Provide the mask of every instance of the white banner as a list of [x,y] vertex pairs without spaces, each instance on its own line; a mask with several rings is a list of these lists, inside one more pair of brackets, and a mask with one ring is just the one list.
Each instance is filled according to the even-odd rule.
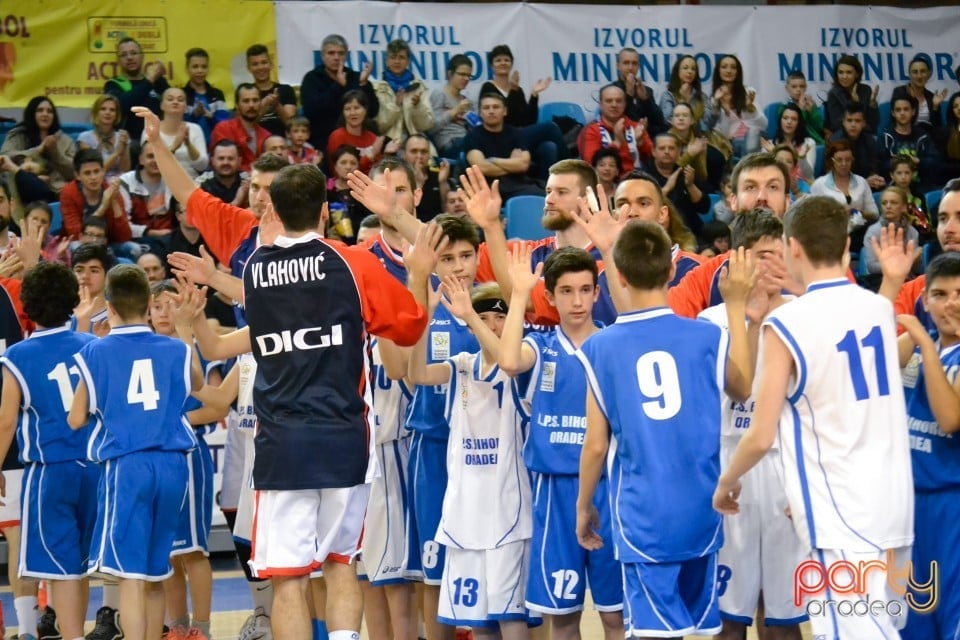
[[339,33],[349,42],[348,66],[358,70],[366,60],[374,65],[373,77],[381,78],[387,41],[396,38],[406,39],[413,49],[412,70],[436,91],[443,87],[445,62],[455,53],[466,53],[474,62],[474,77],[466,92],[475,98],[482,82],[491,76],[485,53],[501,42],[510,45],[526,93],[537,78],[550,77],[554,82],[541,98],[541,103],[559,101],[575,102],[593,114],[598,88],[616,78],[615,56],[622,47],[633,47],[641,53],[640,76],[658,95],[665,90],[673,64],[682,55],[694,55],[698,60],[704,89],[708,92],[716,60],[728,53],[736,55],[744,66],[745,84],[756,88],[758,106],[785,99],[785,76],[796,68],[807,74],[810,94],[824,101],[831,85],[834,60],[844,53],[853,53],[864,63],[864,83],[881,86],[880,102],[888,101],[894,87],[907,82],[909,62],[917,53],[929,57],[933,73],[928,88],[957,90],[952,71],[960,64],[960,12],[953,8],[907,9],[826,5],[803,7],[696,6],[649,7],[533,4],[452,4],[372,2],[275,2],[280,81],[299,86],[304,74],[320,62],[320,43],[327,34]]

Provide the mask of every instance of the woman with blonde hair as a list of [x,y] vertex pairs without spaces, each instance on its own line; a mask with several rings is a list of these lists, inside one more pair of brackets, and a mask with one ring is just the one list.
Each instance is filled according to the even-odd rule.
[[122,113],[119,99],[113,95],[105,94],[97,97],[91,108],[91,120],[93,128],[78,135],[77,144],[79,149],[92,149],[100,151],[104,161],[105,176],[108,180],[130,170],[131,162],[128,133],[119,127],[122,123]]

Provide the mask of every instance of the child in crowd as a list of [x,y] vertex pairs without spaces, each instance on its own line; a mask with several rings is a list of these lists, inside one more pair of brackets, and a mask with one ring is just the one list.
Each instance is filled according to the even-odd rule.
[[287,138],[289,145],[285,154],[291,164],[311,163],[320,166],[323,160],[323,154],[316,149],[308,142],[311,134],[310,122],[306,117],[298,116],[288,120],[286,126]]
[[931,225],[931,221],[936,213],[935,211],[928,211],[924,194],[920,189],[916,176],[916,166],[913,160],[907,157],[902,156],[891,158],[890,163],[890,174],[891,184],[900,188],[906,193],[908,200],[908,214],[911,223],[920,235],[920,241],[923,245],[933,236],[935,231]]
[[789,72],[785,87],[789,100],[800,108],[806,125],[807,133],[819,146],[825,143],[823,128],[823,115],[821,109],[807,92],[807,81],[803,72],[798,70]]
[[700,256],[713,257],[726,253],[730,249],[731,239],[731,231],[729,226],[725,223],[719,220],[712,220],[704,225],[701,234],[703,241],[699,251]]
[[184,117],[187,121],[198,124],[201,128],[208,143],[214,126],[222,120],[228,119],[232,116],[228,110],[225,96],[221,90],[210,85],[207,81],[209,65],[209,54],[203,48],[190,48],[185,55],[187,72],[190,80],[183,88],[187,102],[187,109]]

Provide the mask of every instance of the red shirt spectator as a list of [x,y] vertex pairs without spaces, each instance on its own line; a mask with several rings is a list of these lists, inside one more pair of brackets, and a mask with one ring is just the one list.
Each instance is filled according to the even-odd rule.
[[[89,215],[99,215],[105,218],[107,226],[108,242],[113,243],[118,243],[130,241],[132,237],[132,231],[127,217],[123,209],[120,198],[118,198],[119,182],[109,185],[103,181],[102,186],[103,193],[101,203]],[[82,192],[79,181],[73,181],[65,185],[60,195],[60,201],[64,236],[79,236],[81,232],[85,211],[91,208]]]
[[594,155],[600,148],[617,148],[621,159],[622,171],[621,178],[637,167],[642,166],[651,157],[653,148],[650,138],[646,131],[646,122],[636,123],[625,116],[626,97],[624,91],[615,85],[608,85],[601,90],[600,99],[601,116],[596,121],[586,126],[578,142],[578,147],[581,158],[590,163]]
[[240,152],[241,166],[242,171],[249,172],[253,163],[262,151],[265,140],[271,135],[269,131],[257,124],[260,116],[260,94],[256,87],[249,83],[243,83],[237,86],[236,95],[236,117],[219,123],[215,126],[211,134],[210,145],[211,156],[214,148],[219,141],[226,139],[233,140],[238,146]]

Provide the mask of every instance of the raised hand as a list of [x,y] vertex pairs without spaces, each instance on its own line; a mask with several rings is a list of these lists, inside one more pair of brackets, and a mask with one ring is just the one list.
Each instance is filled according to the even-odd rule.
[[438,180],[441,184],[445,183],[449,179],[450,173],[450,164],[446,159],[442,159],[438,166]]
[[5,277],[15,277],[23,271],[24,267],[22,260],[16,251],[7,251],[0,256],[0,276]]
[[691,156],[696,156],[706,150],[707,146],[707,139],[703,137],[696,138],[688,144],[685,151]]
[[[880,85],[878,84],[873,87],[871,94],[871,104],[876,104],[877,102],[880,89]],[[856,86],[854,85],[854,91]]]
[[930,337],[926,329],[917,317],[911,314],[898,314],[896,317],[897,324],[903,327],[905,330],[915,342]]
[[718,285],[721,294],[725,302],[729,304],[746,304],[748,297],[756,282],[757,275],[756,270],[751,252],[742,246],[736,250],[730,252],[727,264],[721,268]]
[[688,187],[694,184],[695,171],[692,165],[688,165],[683,168],[683,176],[685,185]]
[[370,211],[383,220],[393,215],[397,206],[397,198],[391,170],[386,168],[383,173],[384,184],[378,184],[365,174],[359,171],[350,172],[347,177],[347,183],[351,191],[351,196]]
[[938,109],[945,99],[947,98],[948,92],[946,88],[943,88],[941,91],[935,92],[932,99],[933,105],[934,110]]
[[440,285],[440,291],[442,295],[439,302],[452,314],[461,320],[465,320],[475,313],[471,300],[470,291],[456,276],[448,275],[442,281]]
[[[372,66],[370,62],[366,62],[363,66],[359,78],[359,85],[365,85],[372,71]],[[341,71],[343,71],[343,67],[341,67]]]
[[499,180],[494,180],[492,187],[488,184],[479,167],[470,166],[460,178],[462,187],[458,191],[470,217],[480,228],[485,230],[500,223],[500,212],[502,205],[502,199],[499,192]]
[[158,143],[161,141],[160,134],[160,119],[149,108],[135,106],[130,109],[135,116],[142,118],[144,121],[144,134],[146,139],[152,143]]
[[442,229],[436,222],[420,226],[415,243],[406,250],[404,262],[411,279],[418,278],[425,280],[434,271],[441,252],[448,246],[449,242]]
[[510,76],[510,82],[511,88],[520,88],[520,74],[518,70],[514,69]]
[[174,252],[168,255],[167,261],[176,277],[179,279],[183,278],[194,284],[201,285],[208,285],[217,272],[215,261],[203,245],[200,245],[200,257],[182,252]]
[[334,76],[334,80],[343,88],[346,84],[347,80],[347,76],[346,72],[345,63],[341,62]]
[[102,295],[92,296],[88,286],[80,285],[79,290],[79,297],[80,301],[74,310],[74,315],[77,321],[78,327],[84,327],[88,325],[93,314],[104,306],[104,300]]
[[531,92],[533,96],[537,96],[547,89],[548,89],[551,84],[552,80],[550,77],[540,79],[536,82],[532,88]]
[[531,270],[531,246],[526,243],[516,243],[510,248],[509,257],[509,271],[514,293],[528,296],[536,286],[540,279],[543,268],[542,262],[536,265],[535,269]]
[[178,276],[175,284],[178,294],[169,294],[174,304],[172,310],[173,317],[175,326],[185,328],[191,327],[196,319],[202,316],[206,302],[208,290],[206,286],[199,289],[182,276]]
[[20,243],[14,250],[21,260],[24,269],[29,269],[38,263],[45,239],[44,229],[41,224],[31,225],[27,219],[25,219],[22,231],[22,238]]
[[614,218],[609,209],[609,200],[602,185],[598,185],[596,196],[599,211],[593,211],[586,198],[577,198],[578,206],[577,215],[573,216],[574,221],[584,230],[588,237],[600,253],[604,255],[611,251],[616,240],[622,230],[629,221],[627,214],[630,205],[624,205],[621,209],[618,217]]
[[883,277],[899,282],[903,282],[911,271],[920,251],[912,240],[906,243],[904,241],[903,229],[891,223],[887,227],[882,227],[879,239],[872,236],[869,239],[880,265]]

